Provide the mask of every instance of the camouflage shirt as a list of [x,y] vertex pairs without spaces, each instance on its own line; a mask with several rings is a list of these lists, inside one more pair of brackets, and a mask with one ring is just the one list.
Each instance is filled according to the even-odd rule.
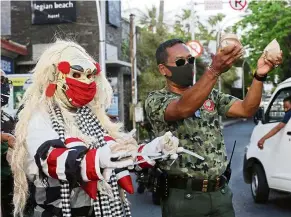
[[170,92],[164,88],[162,90],[151,92],[145,102],[145,107],[146,113],[155,133],[155,136],[160,136],[170,130],[180,141],[180,145],[187,149],[195,152],[205,158],[204,162],[187,154],[181,154],[172,166],[170,167],[171,161],[167,161],[161,162],[160,167],[168,171],[169,174],[181,176],[187,176],[199,178],[211,179],[221,175],[225,171],[227,164],[227,155],[222,133],[219,123],[219,115],[224,116],[232,105],[237,99],[233,96],[221,93],[214,89],[210,94],[208,98],[200,109],[195,112],[192,117],[174,122],[165,122],[164,117],[165,111],[168,105],[172,100],[179,99],[180,95]]

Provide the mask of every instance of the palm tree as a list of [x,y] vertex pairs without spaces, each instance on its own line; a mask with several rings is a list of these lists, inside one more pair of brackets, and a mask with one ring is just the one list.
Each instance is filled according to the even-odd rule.
[[149,9],[148,7],[147,12],[148,13],[143,13],[140,19],[139,20],[140,24],[146,27],[149,31],[154,32],[156,32],[155,31],[157,24],[157,9],[154,5]]

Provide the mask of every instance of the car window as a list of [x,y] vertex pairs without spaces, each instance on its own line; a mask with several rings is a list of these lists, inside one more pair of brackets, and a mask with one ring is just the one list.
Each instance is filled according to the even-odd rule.
[[267,122],[271,123],[274,122],[280,122],[285,114],[283,106],[283,99],[291,95],[291,88],[286,88],[281,90],[275,95],[275,96],[272,101],[272,102],[267,110],[266,114],[266,118]]

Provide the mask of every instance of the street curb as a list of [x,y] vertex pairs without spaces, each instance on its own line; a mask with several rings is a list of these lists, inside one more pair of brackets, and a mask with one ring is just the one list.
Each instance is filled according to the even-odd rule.
[[236,119],[234,120],[225,122],[224,124],[223,122],[223,127],[228,127],[240,122],[247,120],[245,119]]

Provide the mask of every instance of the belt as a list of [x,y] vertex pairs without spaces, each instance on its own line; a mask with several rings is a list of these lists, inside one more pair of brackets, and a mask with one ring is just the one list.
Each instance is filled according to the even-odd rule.
[[192,182],[191,186],[193,191],[209,192],[213,192],[218,190],[225,185],[227,181],[225,177],[223,176],[218,177],[214,180],[203,179],[185,178],[177,176],[168,176],[168,184],[169,188],[184,189],[186,189],[190,179],[191,183]]

